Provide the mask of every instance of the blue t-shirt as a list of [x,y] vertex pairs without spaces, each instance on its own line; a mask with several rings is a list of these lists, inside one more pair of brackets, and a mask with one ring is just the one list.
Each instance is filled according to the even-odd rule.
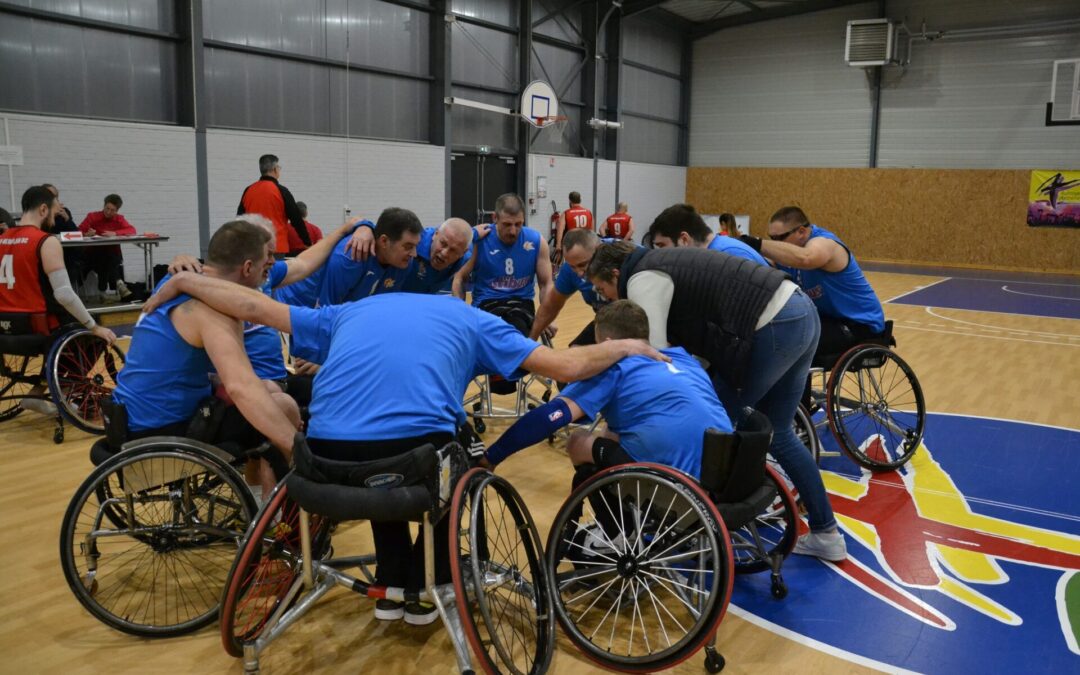
[[477,259],[474,264],[472,297],[474,306],[486,300],[511,298],[533,299],[534,293],[536,266],[541,244],[541,235],[537,230],[523,228],[517,240],[511,245],[503,244],[493,226],[491,234],[478,242],[476,248]]
[[[261,380],[280,380],[287,377],[280,335],[277,330],[263,325],[244,322],[244,342],[246,351],[254,371]],[[281,284],[288,272],[288,264],[284,261],[276,261],[270,270],[267,282],[259,289],[268,296],[272,296],[272,291]]]
[[822,315],[854,322],[867,326],[876,333],[882,333],[885,328],[883,308],[852,253],[835,234],[812,224],[810,240],[816,237],[823,237],[836,242],[848,252],[848,265],[840,272],[828,272],[824,270],[803,270],[778,265],[777,267],[791,275],[794,281],[806,292]]
[[173,326],[170,316],[171,310],[193,298],[180,294],[148,315],[141,315],[135,326],[124,367],[118,375],[117,386],[112,395],[115,401],[124,404],[127,410],[129,432],[139,432],[191,420],[200,401],[212,393],[208,373],[214,368],[204,349],[193,347],[182,338]]
[[453,297],[399,293],[375,296],[362,302],[313,309],[293,307],[290,312],[294,354],[323,366],[314,379],[308,436],[319,439],[366,441],[404,438],[439,432],[452,432],[467,419],[461,404],[466,388],[476,372],[494,372],[509,377],[539,345],[499,318],[469,306]]
[[430,263],[432,242],[434,236],[438,228],[430,227],[424,230],[417,248],[417,256],[411,261],[409,266],[403,275],[403,279],[398,290],[415,293],[434,294],[438,293],[447,294],[451,292],[453,277],[471,257],[472,248],[469,246],[460,260],[440,271],[433,268]]
[[372,295],[384,286],[388,289],[398,285],[404,270],[382,266],[373,254],[365,261],[356,261],[347,253],[346,248],[350,237],[346,236],[336,245],[324,265],[305,279],[276,290],[273,295],[276,300],[289,305],[311,307],[338,304],[354,301]]
[[[609,302],[600,298],[591,282],[586,277],[578,276],[570,265],[564,262],[559,269],[554,282],[555,289],[560,293],[566,296],[570,296],[577,291],[581,292],[583,300],[596,311]],[[601,238],[600,243],[611,243],[624,240],[616,238]]]
[[707,249],[720,251],[735,256],[745,258],[762,265],[768,265],[767,261],[762,255],[746,244],[735,238],[723,235],[716,235],[708,245]]
[[590,417],[602,412],[610,430],[619,435],[619,444],[636,461],[657,463],[673,467],[699,479],[704,434],[708,427],[731,433],[732,425],[707,375],[698,362],[680,346],[661,350],[672,359],[671,363],[659,362],[644,356],[627,357],[591,379],[571,384],[562,390],[559,396],[572,400]]

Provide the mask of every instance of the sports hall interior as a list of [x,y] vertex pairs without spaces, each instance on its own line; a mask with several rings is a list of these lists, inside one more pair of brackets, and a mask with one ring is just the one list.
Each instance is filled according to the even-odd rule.
[[[281,157],[283,184],[308,206],[308,220],[328,231],[353,215],[374,219],[388,206],[411,208],[428,227],[452,216],[489,223],[496,196],[515,191],[526,201],[526,225],[546,237],[573,190],[599,221],[626,201],[639,239],[663,208],[686,201],[703,214],[731,213],[753,236],[766,237],[770,213],[792,204],[841,238],[862,266],[895,329],[896,350],[917,374],[928,412],[923,443],[911,464],[888,483],[841,456],[821,461],[831,499],[871,484],[908,494],[912,517],[891,542],[870,516],[841,519],[856,571],[793,555],[784,564],[787,598],[770,598],[767,575],[740,576],[716,639],[728,672],[1080,672],[1080,333],[1080,227],[1028,225],[1036,171],[1080,178],[1080,4],[1073,0],[622,0],[2,0],[0,9],[0,207],[19,214],[17,198],[28,186],[51,182],[76,218],[99,208],[104,194],[122,194],[124,215],[140,232],[161,235],[152,262],[203,253],[214,230],[232,217],[265,152]],[[7,579],[0,587],[0,672],[242,673],[243,663],[224,654],[215,626],[173,639],[138,638],[112,630],[86,612],[67,587],[57,554],[61,521],[72,494],[93,468],[87,452],[97,437],[69,426],[63,443],[53,444],[54,421],[29,411],[0,423],[6,489],[0,492],[0,556]],[[456,673],[452,645],[440,623],[423,628],[374,621],[368,600],[338,590],[263,654],[262,673]],[[519,453],[497,469],[522,495],[544,539],[573,475],[561,437]],[[885,19],[892,41],[883,66],[850,65],[846,48],[850,21]],[[551,84],[562,120],[539,129],[521,118],[521,90],[535,79]],[[593,310],[575,294],[558,317],[554,346],[561,349],[593,319]],[[550,673],[604,672],[559,634]],[[1022,545],[959,553],[941,544],[938,528]],[[337,530],[333,546],[363,552],[372,546],[367,524],[357,521]],[[95,316],[124,336],[139,313],[106,309]],[[124,259],[126,280],[145,280],[144,258],[131,248]],[[673,668],[678,673],[705,673],[700,653]],[[928,576],[912,582],[902,567],[925,564]],[[488,444],[510,425],[500,420],[487,423]]]

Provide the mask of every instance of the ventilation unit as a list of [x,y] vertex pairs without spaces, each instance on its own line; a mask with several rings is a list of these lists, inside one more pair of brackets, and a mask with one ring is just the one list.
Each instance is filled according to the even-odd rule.
[[845,53],[845,62],[851,66],[861,67],[895,65],[906,65],[909,46],[909,37],[903,24],[886,19],[848,20]]

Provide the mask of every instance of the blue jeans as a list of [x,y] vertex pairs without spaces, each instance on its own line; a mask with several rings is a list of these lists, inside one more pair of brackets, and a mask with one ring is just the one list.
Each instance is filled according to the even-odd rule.
[[774,433],[770,451],[797,489],[807,509],[811,531],[824,531],[836,527],[836,521],[827,497],[820,473],[809,451],[799,440],[793,428],[795,412],[803,392],[820,334],[820,320],[813,302],[798,289],[774,319],[755,333],[747,378],[742,389],[737,391],[718,378],[713,378],[714,387],[733,421],[739,421],[744,407],[755,408],[767,416],[773,427]]

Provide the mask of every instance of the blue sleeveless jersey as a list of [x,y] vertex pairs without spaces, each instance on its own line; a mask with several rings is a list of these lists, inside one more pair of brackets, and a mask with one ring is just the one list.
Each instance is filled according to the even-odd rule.
[[806,292],[822,315],[854,322],[867,326],[878,334],[885,329],[883,308],[852,253],[835,234],[811,224],[811,238],[823,237],[836,242],[848,252],[848,265],[840,272],[827,272],[823,270],[801,270],[778,265],[778,268],[790,274],[797,284]]
[[493,228],[490,235],[479,241],[477,248],[477,259],[474,265],[473,305],[487,300],[511,298],[534,299],[535,272],[541,243],[541,235],[537,230],[523,228],[517,240],[510,246],[501,242]]
[[752,248],[741,241],[732,237],[721,235],[716,235],[706,248],[713,250],[717,250],[735,256],[745,258],[762,265],[769,265],[763,256]]
[[205,350],[191,346],[177,332],[170,319],[170,311],[192,298],[186,295],[180,295],[149,314],[141,316],[134,329],[124,368],[120,371],[113,398],[127,408],[129,432],[138,432],[190,420],[193,416],[200,400],[212,394],[208,376],[213,367]]
[[380,293],[395,290],[407,292],[427,294],[449,294],[452,290],[452,278],[471,257],[471,244],[466,250],[461,259],[440,271],[433,268],[430,263],[433,238],[437,230],[436,226],[424,229],[417,250],[417,256],[411,261],[409,266],[401,276],[401,281],[395,284],[396,288],[384,290],[380,289]]
[[[277,330],[263,325],[244,322],[244,340],[245,348],[253,369],[258,377],[265,380],[281,380],[287,377],[280,335]],[[277,261],[271,268],[267,282],[259,289],[267,295],[272,297],[272,290],[279,286],[287,274],[289,265],[284,261]]]

